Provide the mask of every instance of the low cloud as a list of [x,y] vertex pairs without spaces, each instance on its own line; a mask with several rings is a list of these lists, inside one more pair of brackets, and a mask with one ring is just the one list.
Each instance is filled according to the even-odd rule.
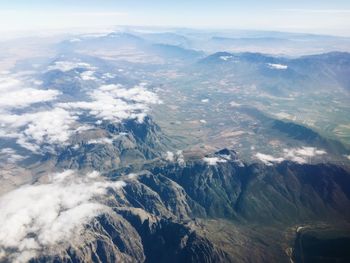
[[75,241],[79,241],[80,237],[84,230],[84,224],[88,223],[91,219],[101,213],[107,212],[109,208],[97,201],[97,198],[106,195],[108,189],[119,189],[125,185],[124,181],[111,182],[104,179],[97,172],[93,172],[86,175],[80,175],[73,171],[69,170],[64,172],[50,175],[45,183],[33,185],[25,185],[0,197],[0,261],[6,259],[12,262],[25,262],[44,251],[49,251],[60,246],[66,246]]
[[241,104],[240,104],[234,101],[231,101],[230,104],[231,107],[239,107],[243,105]]
[[92,139],[87,141],[87,144],[113,144],[113,142],[116,137],[112,138],[114,137],[111,138],[105,137],[104,138],[100,138]]
[[89,93],[91,101],[85,101],[66,103],[61,103],[60,106],[66,109],[71,110],[84,110],[88,112],[88,114],[92,115],[100,119],[116,122],[120,122],[124,119],[136,119],[141,123],[148,112],[150,104],[156,104],[161,102],[156,94],[147,90],[141,85],[128,89],[125,88],[120,85],[110,84],[112,85],[104,85]]
[[285,160],[285,159],[281,157],[279,158],[274,157],[271,155],[261,153],[257,153],[256,152],[255,157],[258,159],[266,165],[271,166],[269,165],[273,165],[273,163],[279,163]]
[[[88,99],[83,101],[75,101],[67,103],[55,101],[61,94],[59,90],[49,89],[44,90],[37,88],[27,87],[27,85],[33,85],[33,74],[36,72],[25,72],[14,74],[7,72],[2,72],[0,75],[0,91],[2,95],[0,99],[0,137],[13,139],[22,147],[36,153],[42,153],[55,151],[58,146],[66,145],[71,135],[75,132],[82,131],[79,127],[84,127],[84,123],[79,122],[82,114],[89,115],[96,118],[97,122],[105,121],[116,122],[120,122],[125,119],[134,119],[141,123],[148,112],[151,104],[156,104],[161,102],[156,94],[146,89],[146,83],[142,83],[131,88],[126,88],[119,84],[103,85],[90,91],[85,91]],[[47,68],[50,70],[60,70],[64,72],[77,68],[81,68],[85,70],[81,73],[76,73],[84,80],[96,80],[95,71],[97,68],[87,63],[79,61],[57,61]],[[113,141],[107,139],[90,142],[108,144]],[[45,105],[35,103],[41,103],[46,101]]]
[[[326,154],[326,151],[322,150],[312,147],[302,147],[300,148],[296,148],[292,149],[292,153],[293,152],[298,155],[309,157]],[[288,148],[286,151],[288,152]]]
[[11,148],[4,148],[0,150],[0,162],[5,163],[15,163],[24,159],[24,156],[17,154],[15,150]]
[[177,151],[176,155],[176,159],[177,163],[181,166],[185,166],[186,162],[185,163],[185,158],[183,154],[183,151],[179,150],[181,151]]
[[288,66],[287,65],[279,64],[267,63],[268,67],[272,69],[283,70],[284,70],[288,69]]
[[209,165],[214,166],[212,165],[217,165],[217,163],[223,163],[227,162],[227,160],[216,157],[204,157],[203,160],[205,162]]
[[164,156],[165,160],[169,161],[170,162],[177,162],[180,166],[184,166],[185,164],[185,160],[182,149],[175,152],[167,151]]
[[[19,144],[23,147],[33,151],[38,151],[39,148],[38,143],[43,143],[62,142],[67,140],[68,131],[67,123],[70,124],[74,118],[62,109],[58,109],[18,114],[13,113],[14,110],[22,109],[36,103],[50,102],[56,99],[61,93],[57,90],[45,90],[27,87],[28,83],[25,79],[21,79],[20,76],[27,76],[27,74],[12,74],[8,72],[3,72],[0,76],[0,90],[1,94],[0,101],[0,137],[15,138]],[[11,160],[13,161],[18,158],[13,152]]]
[[172,152],[171,151],[167,151],[165,157],[166,160],[172,162],[175,160],[175,154]]
[[227,56],[220,56],[220,59],[226,61],[230,60],[230,59],[234,57],[229,55]]
[[95,72],[90,70],[89,70],[82,72],[80,75],[81,79],[86,81],[91,80],[97,80],[97,79],[94,75]]
[[284,149],[284,154],[285,158],[293,161],[299,163],[307,163],[309,158],[316,156],[322,155],[326,154],[326,151],[322,150],[312,147],[302,147],[300,148]]
[[56,108],[51,110],[32,113],[26,113],[21,115],[11,114],[0,114],[0,125],[3,129],[0,134],[0,136],[5,137],[15,138],[18,144],[25,148],[38,153],[41,144],[64,144],[69,138],[73,131],[71,127],[77,118],[73,116],[66,110],[60,108]]
[[59,70],[63,72],[65,72],[78,68],[88,69],[93,70],[97,68],[92,66],[88,63],[77,61],[57,61],[48,67],[48,70]]
[[116,77],[116,75],[108,72],[106,73],[104,73],[102,77],[104,79],[112,79]]
[[327,152],[321,149],[318,149],[314,147],[297,147],[299,148],[295,148],[283,149],[282,157],[275,157],[271,155],[260,153],[256,153],[255,156],[258,160],[262,161],[264,164],[269,165],[273,165],[273,163],[279,163],[285,160],[289,160],[300,164],[308,163],[310,161],[312,157],[323,155],[327,153]]
[[55,99],[60,93],[59,91],[55,90],[41,90],[29,88],[25,88],[20,90],[15,90],[6,92],[2,92],[2,94],[0,98],[0,108],[4,109],[5,107],[8,111],[8,109],[13,108],[26,107],[32,104],[42,102],[51,101]]
[[25,83],[21,80],[8,73],[6,74],[0,74],[0,90],[1,94],[0,101],[0,111],[7,111],[14,108],[18,108],[30,106],[32,104],[40,102],[44,102],[51,101],[57,98],[60,92],[56,90],[43,90],[27,87]]

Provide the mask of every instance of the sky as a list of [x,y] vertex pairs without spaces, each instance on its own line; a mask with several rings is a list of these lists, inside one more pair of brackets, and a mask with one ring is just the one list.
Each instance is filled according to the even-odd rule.
[[212,1],[196,0],[107,0],[12,0],[0,0],[0,31],[56,29],[62,29],[82,27],[104,27],[118,25],[158,26],[192,27],[197,28],[221,28],[267,30],[272,30],[294,32],[301,32],[350,36],[350,1],[346,0],[248,0],[241,1],[233,0],[218,0]]

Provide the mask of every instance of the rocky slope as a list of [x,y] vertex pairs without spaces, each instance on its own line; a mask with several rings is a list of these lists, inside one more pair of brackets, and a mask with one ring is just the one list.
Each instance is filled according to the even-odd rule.
[[45,170],[48,164],[60,169],[81,169],[103,171],[125,167],[142,163],[147,160],[158,158],[168,149],[171,149],[171,144],[169,140],[160,130],[159,126],[148,117],[140,124],[134,120],[126,120],[120,123],[113,124],[109,123],[103,123],[83,133],[76,133],[71,139],[71,144],[56,153],[48,153],[40,162],[40,167]]
[[273,166],[254,164],[249,165],[241,163],[234,152],[225,149],[207,158],[217,158],[222,161],[214,165],[203,160],[195,160],[180,164],[176,162],[158,161],[145,165],[143,171],[131,176],[123,175],[123,171],[116,170],[108,175],[113,179],[122,179],[127,182],[125,187],[116,191],[111,191],[108,198],[102,201],[111,208],[110,212],[101,215],[88,224],[83,234],[83,243],[72,244],[62,252],[33,259],[32,262],[198,262],[270,262],[274,261],[285,262],[289,261],[290,256],[285,250],[291,246],[295,235],[286,236],[293,228],[311,222],[323,222],[331,225],[337,222],[349,222],[350,214],[347,208],[350,207],[350,174],[345,169],[328,164],[304,165],[286,162]]

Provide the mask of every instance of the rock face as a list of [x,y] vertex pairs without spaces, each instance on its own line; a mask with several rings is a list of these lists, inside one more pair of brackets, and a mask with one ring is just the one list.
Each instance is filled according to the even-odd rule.
[[233,162],[221,163],[214,166],[206,165],[200,162],[191,162],[185,167],[170,165],[162,168],[156,167],[153,173],[162,174],[172,179],[184,188],[186,192],[200,207],[204,208],[209,217],[219,217],[237,220],[268,224],[279,223],[296,223],[300,221],[315,219],[349,219],[350,215],[346,208],[350,206],[350,177],[347,171],[339,167],[325,164],[313,165],[302,165],[289,162],[284,162],[275,166],[266,166],[255,164],[242,167]]
[[[347,208],[350,207],[350,174],[342,168],[328,164],[310,165],[303,165],[287,162],[272,166],[253,164],[249,165],[241,163],[234,152],[224,149],[211,156],[221,158],[226,157],[226,161],[211,165],[202,160],[190,161],[185,164],[171,163],[162,161],[144,165],[144,171],[128,179],[125,187],[110,194],[104,203],[111,207],[111,211],[98,217],[88,224],[83,235],[83,243],[73,244],[64,250],[51,256],[40,256],[31,262],[236,262],[269,262],[273,261],[288,262],[290,255],[284,252],[283,239],[288,228],[310,222],[347,222],[350,218],[350,214]],[[232,243],[227,247],[227,238],[230,234]],[[120,177],[119,172],[114,172],[115,179]],[[239,248],[243,242],[249,248]]]
[[85,230],[82,236],[82,242],[77,244],[73,244],[57,254],[40,256],[37,258],[31,260],[30,262],[113,262],[119,261],[126,262],[142,262],[145,260],[145,256],[143,252],[141,240],[134,228],[123,218],[116,214],[103,214],[93,220],[90,224],[86,226]]
[[139,163],[159,157],[168,149],[169,140],[165,135],[161,133],[160,128],[149,117],[145,117],[143,122],[139,123],[134,120],[126,120],[122,123],[110,124],[111,123],[97,125],[91,130],[82,134],[77,133],[72,139],[72,144],[61,150],[56,154],[48,154],[42,161],[45,166],[47,162],[52,162],[55,167],[67,169],[87,169],[101,171],[106,171]]

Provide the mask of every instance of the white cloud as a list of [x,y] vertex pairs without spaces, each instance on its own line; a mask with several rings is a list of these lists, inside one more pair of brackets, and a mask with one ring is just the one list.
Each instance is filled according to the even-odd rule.
[[[14,114],[11,110],[27,107],[35,103],[52,101],[56,99],[60,92],[56,90],[43,90],[27,87],[25,82],[17,77],[22,74],[17,74],[3,73],[0,77],[0,90],[1,94],[0,101],[0,137],[7,137],[17,139],[17,143],[26,148],[37,152],[40,148],[38,144],[43,143],[60,143],[64,142],[68,139],[70,132],[69,126],[76,119],[63,109],[56,109],[20,114]],[[18,156],[12,155],[11,161],[15,161]]]
[[10,74],[5,75],[0,75],[0,90],[1,94],[0,101],[0,111],[10,110],[12,108],[16,108],[25,107],[35,103],[41,102],[45,102],[54,100],[61,93],[56,90],[43,90],[26,87],[22,80],[19,79]]
[[300,148],[296,148],[295,150],[296,154],[298,154],[304,156],[311,157],[313,156],[326,154],[326,151],[317,149],[318,148],[310,147],[302,147]]
[[68,111],[60,108],[56,108],[51,110],[32,113],[27,113],[20,115],[12,114],[0,114],[0,126],[2,129],[0,136],[7,137],[17,138],[17,143],[23,147],[35,152],[40,151],[40,144],[44,143],[53,144],[64,144],[69,138],[72,132],[71,125],[76,121],[76,117],[71,115]]
[[97,172],[90,173],[84,176],[70,170],[65,172],[49,175],[46,183],[31,185],[26,185],[16,189],[0,197],[0,261],[6,259],[12,262],[26,262],[32,257],[39,254],[46,249],[55,249],[59,246],[66,246],[75,240],[79,240],[84,228],[84,224],[88,223],[92,218],[101,213],[109,211],[107,207],[95,200],[98,197],[106,195],[109,188],[118,189],[126,184],[122,181],[113,182],[104,180]]
[[12,163],[16,163],[16,162],[24,159],[25,157],[21,155],[17,154],[15,150],[11,148],[4,148],[0,150],[0,161],[3,162]]
[[59,70],[63,72],[66,72],[76,68],[81,68],[93,70],[97,68],[95,67],[94,67],[89,64],[84,62],[74,61],[55,61],[53,64],[48,67],[48,70]]
[[1,72],[0,79],[0,90],[1,92],[6,91],[8,91],[14,88],[16,89],[22,84],[20,80],[17,79],[10,76],[10,72]]
[[43,81],[39,80],[32,79],[34,80],[32,80],[33,84],[35,84],[37,86],[41,86],[43,83]]
[[241,104],[234,102],[236,101],[231,101],[230,104],[231,107],[240,107],[241,105]]
[[183,153],[183,151],[182,150],[178,150],[176,153],[176,158],[177,162],[180,166],[184,166],[186,163],[185,164],[185,159]]
[[285,158],[293,161],[299,163],[307,163],[308,160],[307,159],[318,155],[322,155],[326,154],[326,151],[322,150],[312,147],[299,147],[301,148],[283,149]]
[[111,73],[107,73],[109,72],[105,73],[104,73],[102,77],[102,78],[106,79],[107,78],[111,79],[116,77],[116,75]]
[[81,42],[82,40],[78,38],[73,38],[68,41],[72,43],[77,42]]
[[295,120],[296,118],[296,117],[288,113],[282,112],[278,112],[280,113],[276,113],[275,116],[281,119]]
[[217,163],[224,163],[228,161],[217,157],[204,157],[203,160],[205,162],[209,165],[217,165]]
[[[24,81],[19,77],[21,74],[12,74],[8,72],[2,72],[0,75],[0,91],[2,95],[0,98],[0,137],[14,138],[20,146],[37,153],[41,153],[54,150],[56,145],[65,145],[76,128],[76,132],[84,130],[78,127],[79,114],[86,113],[96,117],[100,121],[104,120],[115,122],[119,122],[125,119],[135,119],[141,123],[148,112],[150,104],[161,103],[161,102],[156,94],[146,89],[147,82],[128,89],[120,85],[103,85],[87,94],[91,99],[87,101],[79,101],[67,103],[56,103],[52,102],[60,93],[58,90],[43,90],[26,87]],[[81,62],[57,61],[48,69],[59,69],[65,71],[78,67],[88,69],[80,74],[83,80],[95,80],[93,67],[89,63]],[[51,103],[44,106],[49,109],[36,109],[33,105],[30,112],[20,113],[13,113],[13,110],[30,106],[37,102],[51,102]],[[111,138],[92,140],[89,143],[97,143],[112,144]],[[84,123],[80,123],[80,127],[84,127]]]
[[82,125],[78,125],[80,126],[76,128],[75,131],[77,133],[81,133],[89,130],[94,129],[94,126],[87,124],[80,124]]
[[[2,95],[0,98],[0,137],[15,138],[18,144],[25,148],[37,153],[54,150],[55,145],[64,145],[68,141],[70,136],[74,131],[73,126],[78,123],[79,116],[84,111],[98,119],[108,121],[119,122],[125,119],[135,119],[141,123],[149,110],[149,104],[162,103],[156,94],[146,89],[146,83],[140,83],[140,85],[127,89],[120,85],[104,85],[88,93],[90,100],[55,104],[53,103],[45,105],[51,108],[45,110],[41,109],[37,111],[33,106],[30,112],[19,114],[14,114],[12,110],[29,106],[35,103],[53,101],[61,93],[56,90],[43,90],[25,87],[24,81],[7,72],[3,72],[0,76],[0,91]],[[88,70],[81,73],[81,77],[85,80],[90,80],[95,79],[93,68],[90,64],[82,62],[76,62],[58,61],[48,69],[59,69],[65,71],[78,67],[82,67]],[[107,138],[102,140],[91,141],[91,143],[111,143],[110,139]],[[78,127],[77,131],[83,130]]]
[[257,158],[261,161],[266,165],[270,165],[269,166],[276,162],[278,163],[283,161],[285,159],[283,158],[276,158],[270,155],[260,153],[256,153],[255,156]]
[[267,165],[271,165],[274,163],[279,163],[285,160],[289,160],[300,164],[307,163],[310,159],[312,157],[326,154],[326,151],[312,147],[303,147],[297,148],[283,149],[283,152],[282,157],[273,157],[275,156],[259,153],[255,153],[255,157]]
[[226,61],[232,58],[232,56],[220,56],[220,59]]
[[114,138],[109,138],[105,137],[107,138],[100,138],[92,139],[87,141],[87,144],[113,144],[113,142]]
[[167,151],[166,154],[165,159],[168,161],[173,162],[175,160],[175,156],[173,152],[169,151]]
[[99,88],[100,91],[106,92],[111,96],[117,98],[124,99],[122,100],[134,101],[140,103],[155,104],[160,103],[160,101],[156,94],[152,92],[145,89],[146,84],[144,83],[140,83],[140,85],[129,89],[124,88],[120,85],[104,85]]
[[164,156],[165,160],[169,161],[170,162],[177,162],[180,166],[184,166],[185,164],[185,160],[182,149],[175,152],[167,151]]
[[94,77],[94,74],[95,72],[91,70],[88,70],[83,72],[80,75],[81,78],[83,78],[81,79],[86,81],[91,80],[95,80],[98,78]]
[[35,103],[50,101],[55,99],[60,93],[59,91],[55,90],[41,90],[29,88],[23,88],[25,89],[16,90],[3,93],[2,94],[0,98],[0,108],[6,108],[7,110],[11,108],[25,107]]
[[60,106],[66,109],[72,110],[77,109],[88,111],[89,114],[101,119],[110,121],[119,122],[125,119],[136,119],[141,123],[146,115],[146,114],[149,109],[149,105],[152,104],[161,103],[161,102],[156,94],[147,90],[142,86],[138,86],[128,89],[124,88],[120,85],[115,85],[104,85],[93,91],[89,94],[92,101],[86,101],[66,103],[61,103]]
[[284,70],[288,69],[288,66],[287,65],[279,64],[267,63],[268,66],[272,69]]

